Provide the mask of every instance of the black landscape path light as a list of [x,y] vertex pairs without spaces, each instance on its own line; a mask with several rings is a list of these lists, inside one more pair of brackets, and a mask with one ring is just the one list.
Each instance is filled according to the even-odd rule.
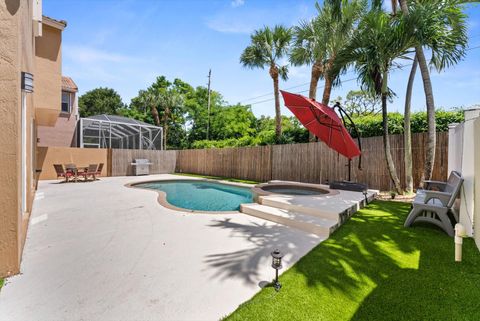
[[282,268],[282,260],[283,254],[277,249],[275,249],[272,253],[271,251],[272,261],[272,268],[276,269],[275,270],[275,279],[273,285],[275,289],[278,293],[279,289],[280,291],[281,285],[278,280],[278,270]]

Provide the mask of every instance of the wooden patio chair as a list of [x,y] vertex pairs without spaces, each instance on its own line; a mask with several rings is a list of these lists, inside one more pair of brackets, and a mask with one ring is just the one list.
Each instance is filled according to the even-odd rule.
[[96,180],[96,176],[98,165],[96,164],[90,164],[85,172],[78,173],[79,176],[83,176],[86,182],[87,180],[88,182],[88,178],[90,175],[93,179],[94,182]]
[[55,172],[56,170],[57,179],[60,178],[64,178],[66,183],[67,182],[69,181],[69,178],[74,177],[74,173],[73,172],[68,170],[66,172],[62,164],[54,164]]
[[104,163],[100,163],[95,174],[96,177],[101,176],[101,173],[103,169]]

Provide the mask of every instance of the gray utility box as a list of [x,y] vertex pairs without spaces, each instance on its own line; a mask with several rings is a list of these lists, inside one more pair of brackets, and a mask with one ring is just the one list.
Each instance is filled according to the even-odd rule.
[[150,171],[150,165],[151,167],[152,163],[150,163],[148,159],[134,159],[134,162],[131,163],[133,170],[133,172],[135,176],[144,175],[149,175]]

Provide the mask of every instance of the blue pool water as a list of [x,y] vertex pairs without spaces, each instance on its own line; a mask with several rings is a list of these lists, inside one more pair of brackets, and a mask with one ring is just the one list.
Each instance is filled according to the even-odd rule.
[[166,195],[167,201],[174,206],[187,209],[201,211],[236,211],[240,209],[240,204],[245,203],[251,203],[253,200],[253,195],[249,188],[228,185],[214,182],[196,181],[163,181],[144,183],[135,186],[163,191]]

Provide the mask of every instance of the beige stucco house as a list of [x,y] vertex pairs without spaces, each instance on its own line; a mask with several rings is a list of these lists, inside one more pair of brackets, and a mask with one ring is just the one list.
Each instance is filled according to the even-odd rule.
[[30,214],[36,187],[37,174],[36,165],[36,144],[47,146],[71,146],[74,140],[76,120],[78,116],[76,94],[78,89],[72,79],[61,75],[61,44],[62,32],[66,25],[66,21],[58,21],[42,15],[41,0],[0,0],[0,110],[2,114],[0,120],[0,182],[0,245],[0,278],[18,273]]
[[66,26],[66,22],[53,19],[49,17],[42,16],[42,36],[37,38],[35,44],[35,64],[36,72],[35,79],[36,89],[34,93],[34,97],[35,115],[37,124],[38,146],[76,146],[75,130],[78,118],[77,95],[78,88],[71,78],[62,76],[62,32]]

